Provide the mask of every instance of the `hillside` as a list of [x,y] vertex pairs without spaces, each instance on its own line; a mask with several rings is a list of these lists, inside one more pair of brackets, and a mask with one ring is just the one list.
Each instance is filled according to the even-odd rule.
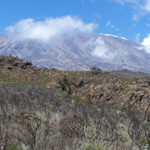
[[[71,95],[74,96],[79,96],[77,97],[86,102],[87,98],[93,103],[95,103],[99,101],[106,100],[111,103],[116,103],[123,106],[130,103],[140,108],[146,107],[148,103],[147,102],[150,96],[150,75],[141,74],[144,76],[133,76],[125,77],[109,72],[105,72],[97,74],[94,74],[90,71],[80,71],[76,72],[72,71],[64,71],[55,69],[39,68],[33,66],[31,62],[19,59],[19,58],[8,56],[10,57],[5,57],[1,55],[0,58],[0,71],[1,69],[0,78],[0,82],[6,82],[32,84],[40,85],[47,88],[60,88],[66,87],[66,92],[70,87]],[[65,83],[64,79],[65,77],[68,83]],[[62,86],[60,83],[61,80]]]
[[112,149],[120,149],[125,150],[134,149],[140,146],[143,149],[148,146],[148,141],[146,138],[145,131],[147,131],[144,126],[140,127],[148,120],[145,120],[144,113],[147,112],[146,116],[149,116],[149,111],[145,111],[148,108],[150,95],[150,75],[140,76],[123,77],[107,71],[102,73],[98,68],[87,71],[80,71],[76,72],[72,71],[63,71],[55,69],[39,68],[33,66],[31,62],[11,56],[5,57],[1,54],[0,59],[0,118],[1,144],[4,149],[14,150],[13,149],[19,150],[23,149],[40,150],[44,149],[53,150],[71,149],[74,150],[79,149],[83,150]]
[[118,70],[112,71],[110,72],[113,73],[126,77],[137,76],[144,76],[148,75],[148,74],[141,72],[133,72],[126,69],[122,70]]

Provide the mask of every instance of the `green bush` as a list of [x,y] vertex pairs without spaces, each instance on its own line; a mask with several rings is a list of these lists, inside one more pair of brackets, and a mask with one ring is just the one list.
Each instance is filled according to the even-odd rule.
[[119,116],[116,115],[111,117],[115,120],[119,120]]
[[129,141],[128,137],[123,137],[123,141],[125,142],[129,142]]
[[147,144],[147,140],[143,138],[144,139],[140,139],[138,142],[138,144],[142,144],[143,145]]
[[89,145],[83,149],[86,150],[105,150],[105,149],[101,144],[97,144],[93,143],[93,145],[91,142],[90,145]]
[[19,149],[17,145],[13,145],[9,144],[6,149],[7,150],[21,150],[20,147]]

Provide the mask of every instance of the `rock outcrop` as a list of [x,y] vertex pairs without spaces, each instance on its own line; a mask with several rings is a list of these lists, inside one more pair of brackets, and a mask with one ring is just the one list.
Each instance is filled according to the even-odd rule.
[[20,59],[17,57],[12,57],[11,55],[7,57],[4,57],[2,54],[0,57],[0,66],[5,66],[9,65],[7,68],[10,70],[12,70],[13,66],[15,67],[19,67],[23,69],[25,69],[33,67],[32,63],[29,61],[25,61],[27,60]]

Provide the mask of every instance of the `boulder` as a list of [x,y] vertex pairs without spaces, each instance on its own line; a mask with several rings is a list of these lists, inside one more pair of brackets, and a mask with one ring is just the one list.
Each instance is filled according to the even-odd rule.
[[12,64],[12,65],[17,67],[21,67],[22,69],[31,68],[32,64],[30,61],[18,61]]

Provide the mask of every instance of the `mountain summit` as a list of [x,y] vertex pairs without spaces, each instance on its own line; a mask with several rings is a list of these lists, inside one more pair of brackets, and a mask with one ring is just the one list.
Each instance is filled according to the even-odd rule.
[[33,65],[40,67],[47,68],[55,68],[63,70],[68,70],[77,71],[88,70],[89,67],[96,66],[100,68],[104,71],[107,71],[127,69],[133,71],[138,71],[148,73],[150,73],[150,64],[149,66],[150,58],[150,54],[147,54],[144,50],[144,46],[121,37],[105,34],[93,34],[77,33],[71,34],[68,33],[52,39],[47,42],[36,41],[31,39],[25,40],[20,40],[13,38],[6,34],[0,35],[0,54],[7,56],[10,54],[13,56],[17,56],[20,58],[25,59],[31,61]]

